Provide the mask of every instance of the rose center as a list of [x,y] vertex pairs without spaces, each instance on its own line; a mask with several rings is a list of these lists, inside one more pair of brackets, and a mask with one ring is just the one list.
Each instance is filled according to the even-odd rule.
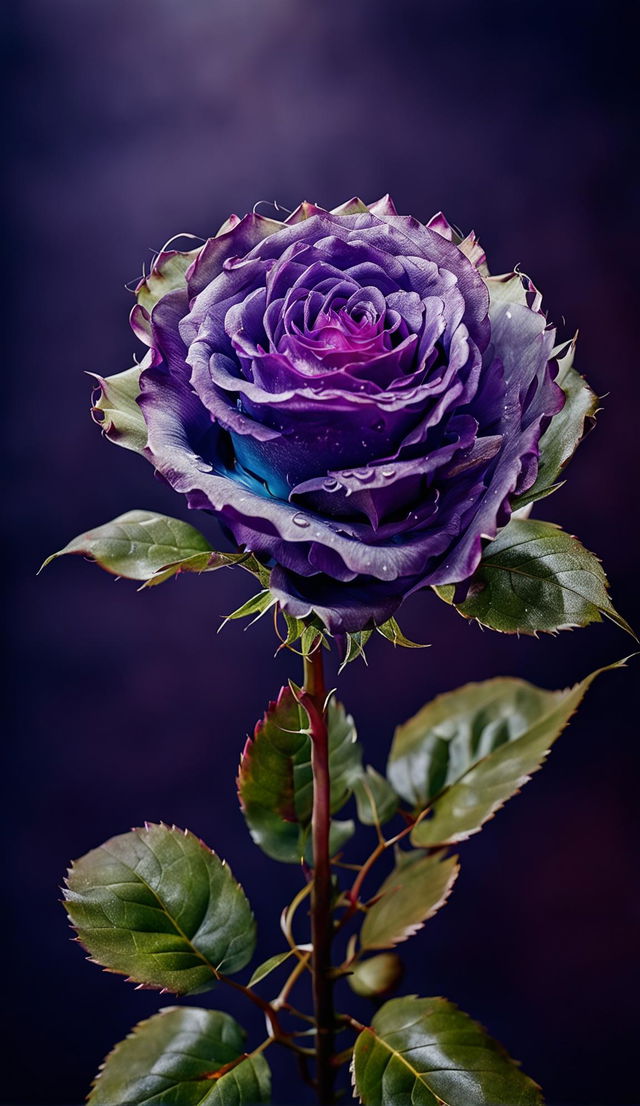
[[393,349],[396,343],[394,328],[388,325],[384,317],[360,307],[352,311],[344,307],[320,311],[312,322],[301,325],[292,321],[285,339],[280,345],[280,351],[300,356],[307,362],[311,361],[319,371],[342,368],[348,365],[361,365],[384,353]]

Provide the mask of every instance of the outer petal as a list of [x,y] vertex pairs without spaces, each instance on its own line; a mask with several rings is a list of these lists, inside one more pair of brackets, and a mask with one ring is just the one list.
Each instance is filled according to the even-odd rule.
[[[564,401],[562,393],[551,377],[550,358],[554,343],[554,331],[547,328],[544,316],[518,303],[508,304],[499,301],[492,309],[492,346],[489,353],[498,356],[503,366],[505,384],[504,407],[499,423],[504,445],[489,475],[486,488],[462,531],[459,539],[427,582],[431,585],[464,581],[474,572],[482,552],[482,539],[495,537],[498,529],[508,521],[510,497],[529,486],[535,478],[539,440],[546,421],[561,409]],[[492,374],[497,372],[497,362],[492,358]]]
[[[164,249],[154,260],[150,274],[139,282],[136,288],[137,301],[141,308],[149,315],[159,300],[168,293],[176,289],[186,289],[186,273],[201,252],[202,246],[198,248],[185,252]],[[194,237],[189,235],[177,237]]]
[[222,272],[225,262],[231,258],[243,257],[263,239],[281,230],[284,224],[276,220],[266,218],[257,214],[246,215],[246,216],[228,230],[224,230],[215,237],[207,240],[187,272],[187,279],[190,298],[201,292]]

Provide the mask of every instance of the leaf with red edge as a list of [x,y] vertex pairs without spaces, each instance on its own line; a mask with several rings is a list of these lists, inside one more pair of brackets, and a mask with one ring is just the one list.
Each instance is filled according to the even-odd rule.
[[[242,756],[237,780],[239,796],[244,816],[254,841],[273,859],[298,864],[304,858],[312,862],[310,836],[313,795],[311,760],[311,743],[308,731],[309,722],[306,712],[296,699],[290,687],[282,689],[276,702],[270,703],[264,717],[256,726],[253,737],[247,740]],[[335,813],[346,803],[361,772],[361,748],[357,743],[354,723],[343,707],[332,699],[328,706],[329,750],[331,778],[331,812]],[[334,854],[354,831],[353,822],[332,822],[331,848]]]

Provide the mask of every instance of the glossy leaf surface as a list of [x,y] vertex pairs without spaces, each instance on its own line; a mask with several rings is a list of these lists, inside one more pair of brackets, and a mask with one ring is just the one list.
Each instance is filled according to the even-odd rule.
[[367,911],[361,931],[361,944],[363,949],[382,949],[392,947],[406,940],[423,927],[426,920],[435,914],[446,901],[459,872],[459,867],[456,856],[443,859],[438,855],[414,855],[401,853],[397,865],[381,886],[376,894],[377,901]]
[[[288,687],[282,689],[277,701],[272,703],[245,746],[238,774],[238,790],[243,811],[254,841],[273,859],[298,864],[303,856],[308,856],[313,794],[310,739],[307,731],[309,722],[306,713]],[[332,698],[328,708],[331,785],[331,813],[338,811],[350,796],[354,781],[361,772],[361,750],[357,743],[353,719]],[[353,823],[333,823],[332,851],[337,851],[353,831]]]
[[509,798],[513,796],[542,764],[549,750],[574,713],[593,680],[606,669],[600,669],[573,687],[558,691],[547,691],[522,680],[511,678],[499,678],[468,685],[438,697],[396,730],[387,773],[396,789],[417,811],[432,806],[433,814],[417,824],[412,836],[414,844],[424,846],[461,841],[477,831]]
[[409,997],[388,1001],[376,1015],[371,1026],[360,1033],[356,1042],[352,1066],[354,1082],[360,1101],[367,1106],[511,1106],[543,1106],[540,1089],[487,1033],[481,1026],[445,999]]
[[174,1106],[247,1106],[270,1102],[270,1075],[267,1063],[262,1055],[247,1057],[244,1051],[244,1032],[233,1018],[218,1011],[187,1007],[168,1008],[136,1026],[131,1034],[117,1045],[106,1059],[88,1099],[89,1106],[158,1106],[170,1103]]
[[43,567],[64,554],[81,554],[93,560],[103,568],[114,575],[136,580],[148,580],[165,567],[204,553],[211,554],[212,550],[206,538],[191,525],[174,518],[140,510],[133,510],[76,537],[63,548],[45,561]]
[[204,991],[215,985],[217,973],[231,974],[246,966],[255,948],[255,924],[246,896],[227,865],[191,833],[161,825],[150,825],[113,838],[75,862],[69,870],[64,903],[79,938],[94,961],[143,985],[183,994]]
[[[599,621],[605,615],[631,633],[630,627],[614,608],[608,595],[606,577],[599,561],[574,538],[553,524],[530,519],[513,519],[486,548],[472,582],[467,598],[453,605],[464,616],[498,631],[534,634],[541,631],[556,631]],[[449,585],[435,589],[441,598],[453,604],[455,588]]]

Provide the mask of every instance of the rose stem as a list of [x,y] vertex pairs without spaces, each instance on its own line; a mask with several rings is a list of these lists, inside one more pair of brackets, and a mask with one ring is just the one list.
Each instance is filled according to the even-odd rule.
[[331,874],[329,842],[330,822],[330,784],[328,731],[325,706],[326,695],[321,647],[304,658],[304,704],[309,715],[312,747],[313,799],[312,832],[314,871],[311,899],[312,971],[313,998],[316,1020],[316,1085],[318,1102],[326,1106],[335,1102],[334,1093],[335,1068],[332,1063],[334,1047],[334,1030],[333,985],[331,977],[331,945],[333,936]]

